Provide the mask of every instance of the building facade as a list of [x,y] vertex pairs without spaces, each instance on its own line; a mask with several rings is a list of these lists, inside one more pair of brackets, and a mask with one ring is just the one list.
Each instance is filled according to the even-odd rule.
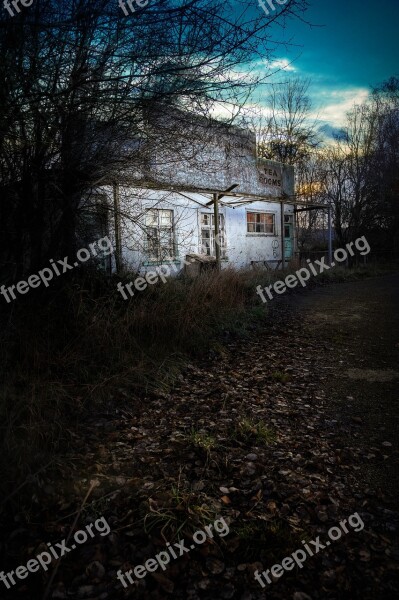
[[[143,144],[140,155],[145,158],[138,167],[128,169],[113,183],[94,190],[94,197],[109,207],[109,233],[116,249],[113,259],[113,270],[142,272],[165,262],[175,262],[177,272],[184,266],[183,259],[189,254],[215,255],[215,217],[213,199],[218,195],[221,265],[242,268],[255,264],[264,264],[269,267],[277,268],[294,257],[296,247],[294,201],[294,171],[292,167],[256,157],[256,135],[243,129],[228,127],[214,121],[198,122],[181,116],[180,128],[185,133],[176,137],[176,143],[162,119],[153,121],[154,135],[150,144]],[[174,114],[173,121],[175,127],[176,119]]]

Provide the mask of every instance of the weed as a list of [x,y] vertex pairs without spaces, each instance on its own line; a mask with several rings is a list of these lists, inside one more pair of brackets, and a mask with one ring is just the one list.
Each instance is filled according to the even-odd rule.
[[243,559],[248,560],[262,560],[275,562],[276,553],[282,556],[288,555],[300,545],[300,538],[295,534],[291,530],[287,523],[274,519],[271,521],[266,521],[258,519],[252,519],[251,522],[244,522],[236,525],[234,530],[240,542],[240,553]]
[[260,443],[269,444],[275,442],[277,438],[276,433],[274,429],[265,425],[263,422],[250,419],[245,417],[240,420],[236,430],[237,436],[245,442],[249,443],[254,441]]
[[194,446],[203,450],[207,453],[209,453],[217,447],[217,443],[216,438],[207,433],[203,431],[198,431],[192,428],[190,433],[187,437],[187,441]]
[[166,490],[142,505],[144,531],[148,533],[156,531],[166,542],[184,536],[189,536],[197,530],[214,521],[220,511],[212,499],[201,493],[194,492],[189,486],[188,482],[182,482],[180,476],[177,484]]
[[285,383],[291,379],[289,378],[291,378],[289,374],[279,371],[273,371],[270,376],[273,380],[278,381],[282,383]]

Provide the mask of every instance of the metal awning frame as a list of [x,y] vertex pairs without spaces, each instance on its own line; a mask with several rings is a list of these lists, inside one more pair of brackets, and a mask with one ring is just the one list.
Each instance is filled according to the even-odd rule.
[[[212,204],[214,205],[215,219],[215,235],[218,235],[218,207],[219,201],[222,206],[227,207],[234,208],[256,202],[273,203],[279,203],[281,206],[281,233],[282,255],[282,266],[285,266],[284,220],[284,204],[294,204],[294,213],[310,210],[316,210],[323,209],[328,211],[328,245],[329,263],[331,266],[332,260],[332,223],[331,206],[325,204],[315,205],[308,205],[306,201],[300,200],[300,195],[295,194],[291,196],[285,194],[281,197],[267,197],[263,194],[241,193],[232,190],[238,185],[232,185],[226,190],[217,190],[209,188],[196,188],[181,186],[175,186],[160,182],[143,182],[134,181],[130,182],[135,186],[150,190],[159,191],[169,191],[180,195],[206,209]],[[186,195],[189,194],[198,194],[211,197],[210,202],[203,204],[197,200]],[[236,202],[228,202],[219,200],[219,196],[225,196],[231,198],[237,198]],[[297,205],[305,207],[297,209]],[[123,182],[124,185],[129,182]]]

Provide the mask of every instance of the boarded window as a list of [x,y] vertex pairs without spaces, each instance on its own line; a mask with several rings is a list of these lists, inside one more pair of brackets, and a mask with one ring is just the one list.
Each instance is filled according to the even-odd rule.
[[247,212],[247,233],[275,234],[275,216],[273,213]]
[[149,259],[159,262],[169,260],[173,260],[174,256],[173,210],[157,209],[151,209],[145,214],[146,236],[146,252]]

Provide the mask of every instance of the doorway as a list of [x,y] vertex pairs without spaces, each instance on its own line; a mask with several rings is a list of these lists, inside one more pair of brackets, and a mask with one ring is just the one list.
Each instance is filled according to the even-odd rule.
[[292,214],[284,214],[284,256],[286,260],[291,260],[293,256],[294,244],[293,216]]

